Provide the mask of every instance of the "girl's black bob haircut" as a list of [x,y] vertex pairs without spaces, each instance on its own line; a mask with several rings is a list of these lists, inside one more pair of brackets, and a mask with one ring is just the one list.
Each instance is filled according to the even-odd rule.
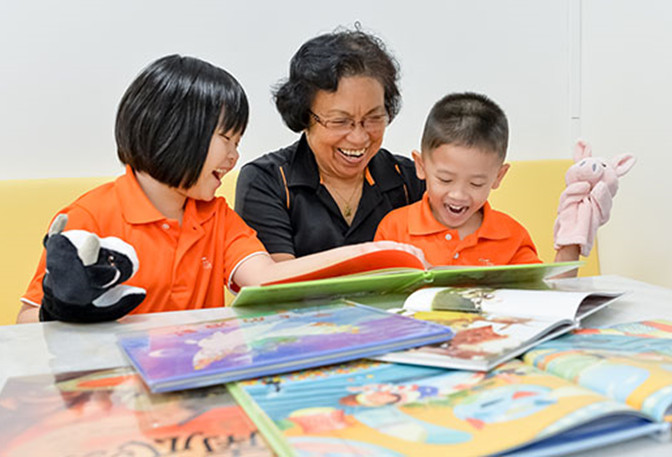
[[247,125],[249,114],[247,97],[242,87],[234,77],[226,71],[196,58],[176,55],[170,55],[159,59],[147,66],[130,85],[121,99],[116,118],[115,134],[119,159],[136,171],[145,172],[157,180],[172,187],[189,188],[197,182],[207,155],[212,135],[217,131],[243,133]]
[[399,76],[399,65],[395,58],[387,52],[384,43],[375,36],[360,30],[338,30],[311,39],[302,45],[291,60],[289,77],[276,86],[274,94],[276,106],[286,125],[294,132],[299,132],[310,126],[310,110],[316,93],[320,90],[335,92],[338,88],[339,81],[344,77],[359,76],[367,76],[378,80],[384,88],[384,104],[390,123],[398,113],[401,105],[401,97],[397,83]]

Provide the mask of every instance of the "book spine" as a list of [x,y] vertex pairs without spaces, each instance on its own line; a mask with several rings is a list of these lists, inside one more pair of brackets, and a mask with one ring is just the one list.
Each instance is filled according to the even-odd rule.
[[248,416],[255,424],[265,439],[267,443],[279,457],[296,457],[296,455],[282,433],[270,418],[257,404],[249,395],[239,383],[230,383],[226,385],[229,392],[242,408]]

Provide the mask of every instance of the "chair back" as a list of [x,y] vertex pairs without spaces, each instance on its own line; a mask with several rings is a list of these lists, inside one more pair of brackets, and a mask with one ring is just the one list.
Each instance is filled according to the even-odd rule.
[[[567,170],[574,162],[570,159],[550,159],[548,160],[513,161],[510,168],[498,189],[492,191],[489,200],[492,207],[510,215],[527,228],[537,248],[540,257],[545,263],[554,261],[555,252],[553,245],[553,228],[560,195],[565,188],[564,176]],[[580,259],[587,263],[579,269],[579,276],[591,276],[600,274],[599,262],[596,241],[590,256]]]
[[[19,300],[25,291],[34,273],[43,249],[42,241],[48,229],[48,225],[57,212],[91,189],[115,178],[114,177],[102,177],[32,179],[12,180],[0,180],[0,212],[2,219],[0,226],[0,248],[4,261],[0,263],[0,325],[14,324],[21,304]],[[217,191],[217,195],[224,196],[231,207],[234,203],[235,187],[238,171],[234,170],[224,177],[222,185]],[[226,291],[227,304],[232,300],[231,295]]]

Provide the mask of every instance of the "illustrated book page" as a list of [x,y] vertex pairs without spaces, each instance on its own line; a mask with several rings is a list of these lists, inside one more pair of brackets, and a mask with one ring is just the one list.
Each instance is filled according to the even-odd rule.
[[[589,388],[613,399],[641,410],[657,420],[672,422],[672,347],[669,330],[663,331],[668,337],[635,336],[624,334],[599,333],[599,329],[585,329],[578,332],[543,344],[525,354],[524,360],[530,364],[575,383]],[[636,327],[641,331],[643,326],[639,323],[621,326],[622,331],[627,332]]]
[[514,451],[535,455],[539,448],[545,451],[559,446],[566,452],[598,446],[646,434],[660,433],[669,429],[668,424],[654,422],[639,411],[518,361],[507,363],[489,373],[452,370],[369,361],[356,362],[228,385],[232,394],[254,421],[278,455],[330,456],[334,455],[394,457],[404,455],[428,457],[454,455],[489,455]]
[[[456,334],[450,341],[374,357],[384,361],[471,370],[489,370],[501,363],[520,355],[535,346],[577,328],[580,322],[574,316],[591,314],[606,306],[622,294],[614,292],[605,293],[567,292],[547,290],[497,289],[483,287],[463,288],[430,288],[419,290],[409,295],[400,311],[417,319],[431,321],[450,327]],[[429,311],[433,309],[450,309],[470,311]]]
[[378,309],[343,301],[328,304],[290,308],[272,307],[246,308],[241,311],[233,308],[224,309],[230,317],[201,323],[164,327],[119,335],[118,340],[122,350],[153,392],[159,392],[198,387],[345,361],[446,340],[452,337],[452,331],[442,325],[391,314]]

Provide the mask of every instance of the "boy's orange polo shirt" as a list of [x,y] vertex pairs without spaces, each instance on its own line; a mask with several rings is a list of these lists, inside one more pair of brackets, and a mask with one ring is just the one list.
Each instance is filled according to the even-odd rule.
[[480,228],[474,233],[460,240],[457,230],[446,227],[433,217],[426,192],[421,201],[390,212],[380,223],[375,236],[375,240],[390,240],[410,244],[422,249],[428,262],[434,265],[496,265],[540,263],[535,247],[526,229],[511,217],[501,212],[493,210],[487,201],[483,208],[483,221]]
[[[145,288],[147,292],[146,298],[132,313],[143,313],[193,309],[224,306],[224,286],[230,283],[232,275],[239,264],[250,256],[266,252],[255,231],[246,225],[221,196],[209,202],[187,199],[181,227],[176,220],[168,220],[153,206],[140,187],[131,169],[127,167],[126,174],[83,195],[60,212],[69,215],[66,230],[78,229],[90,231],[101,237],[116,236],[135,247],[140,262],[137,274],[124,284]],[[39,305],[42,299],[42,282],[45,266],[44,251],[38,269],[21,301],[28,304]]]

